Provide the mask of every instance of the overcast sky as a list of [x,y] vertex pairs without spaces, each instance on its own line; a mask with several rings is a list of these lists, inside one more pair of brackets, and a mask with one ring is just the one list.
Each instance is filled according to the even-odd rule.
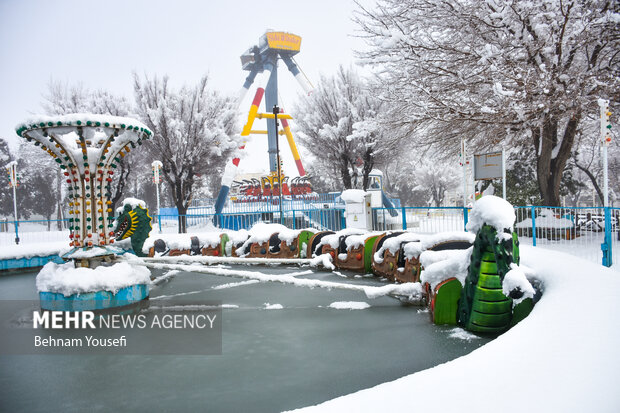
[[[258,42],[258,38],[268,29],[290,32],[302,36],[301,51],[296,57],[297,62],[313,83],[317,82],[320,74],[333,75],[339,65],[354,65],[354,50],[363,47],[363,42],[354,36],[356,27],[351,18],[355,5],[352,0],[261,1],[107,0],[92,1],[82,0],[37,1],[29,0],[0,0],[0,137],[6,138],[14,149],[19,139],[14,131],[15,125],[32,115],[43,112],[40,105],[50,79],[76,84],[80,83],[87,89],[105,89],[133,100],[132,73],[170,76],[171,85],[194,84],[205,73],[209,73],[211,86],[225,93],[237,93],[247,75],[241,68],[239,55]],[[279,69],[281,106],[290,107],[302,91],[282,63]],[[250,172],[268,169],[266,137],[256,137],[257,141],[247,148],[255,155],[264,153],[264,164],[260,167],[245,164],[243,170]],[[296,175],[289,150],[283,152],[286,172]],[[250,109],[243,106],[242,113]]]

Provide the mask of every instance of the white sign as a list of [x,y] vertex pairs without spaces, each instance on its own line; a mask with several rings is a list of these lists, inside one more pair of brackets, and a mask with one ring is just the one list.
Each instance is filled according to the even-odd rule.
[[474,180],[483,180],[494,179],[503,177],[502,158],[502,151],[484,154],[474,155]]

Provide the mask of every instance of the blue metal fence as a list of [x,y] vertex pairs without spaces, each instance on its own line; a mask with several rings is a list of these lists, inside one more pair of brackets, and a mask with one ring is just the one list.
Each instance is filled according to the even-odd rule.
[[[530,206],[515,206],[516,219],[515,228],[523,244],[561,250],[608,266],[620,267],[614,260],[620,252],[620,208],[569,208]],[[264,211],[247,211],[225,212],[217,216],[213,213],[197,213],[200,209],[192,209],[186,217],[188,232],[215,230],[214,222],[220,228],[232,230],[249,229],[257,222],[281,223],[290,228],[311,228],[336,231],[346,227],[344,209],[334,200],[338,207],[333,207],[328,203],[318,203],[316,208],[292,209],[284,208],[281,217],[278,205],[265,206]],[[463,231],[467,223],[468,209],[460,207],[398,207],[395,214],[386,208],[373,208],[372,230],[405,230],[421,233],[433,233],[445,231]],[[23,243],[67,241],[69,233],[69,220],[21,220],[16,223],[11,219],[0,220],[0,246],[14,245],[16,236]],[[153,227],[160,232],[178,232],[178,214],[162,210],[162,214],[153,216]]]

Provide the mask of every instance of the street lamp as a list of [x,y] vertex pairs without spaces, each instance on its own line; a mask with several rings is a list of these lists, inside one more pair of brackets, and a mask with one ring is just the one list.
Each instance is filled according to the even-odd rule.
[[19,244],[18,223],[17,209],[16,200],[16,187],[19,186],[19,177],[17,173],[17,161],[13,161],[6,165],[7,172],[9,176],[9,184],[13,189],[14,218],[15,234],[16,234],[15,241],[16,244]]
[[156,187],[157,209],[158,224],[159,228],[159,233],[161,233],[160,205],[160,200],[159,185],[161,182],[160,171],[163,166],[162,162],[156,160],[152,162],[152,166],[153,182]]

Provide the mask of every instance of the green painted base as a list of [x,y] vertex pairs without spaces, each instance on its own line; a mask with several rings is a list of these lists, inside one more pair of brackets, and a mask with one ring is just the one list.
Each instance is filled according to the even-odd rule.
[[436,293],[431,303],[431,307],[433,322],[438,325],[446,324],[453,325],[457,325],[458,303],[461,296],[462,284],[455,278],[451,278],[444,281],[435,288]]

